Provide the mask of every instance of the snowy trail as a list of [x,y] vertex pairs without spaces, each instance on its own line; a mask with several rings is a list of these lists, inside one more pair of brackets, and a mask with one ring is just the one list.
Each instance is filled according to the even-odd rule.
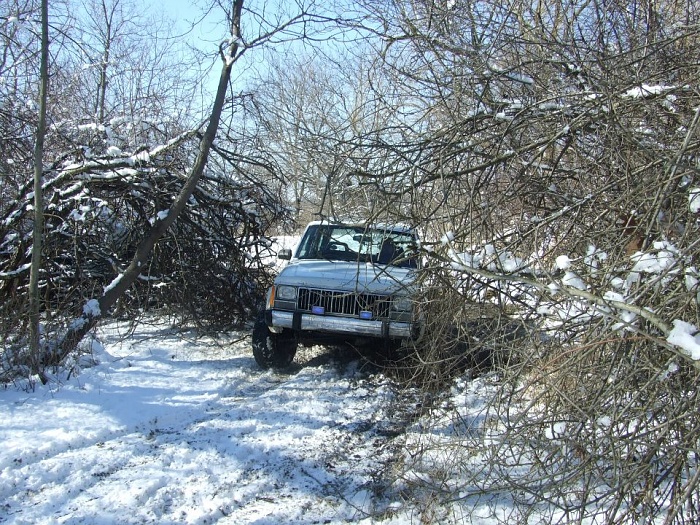
[[178,334],[154,327],[120,342],[114,333],[106,334],[99,364],[66,381],[59,389],[39,386],[33,394],[9,390],[0,393],[0,523],[326,523],[360,521],[391,503],[380,496],[382,471],[392,460],[391,436],[396,432],[388,413],[396,397],[390,382],[380,374],[366,374],[358,369],[358,361],[332,361],[328,356],[302,352],[301,364],[285,375],[261,370],[254,364],[247,339],[227,344],[188,341]]

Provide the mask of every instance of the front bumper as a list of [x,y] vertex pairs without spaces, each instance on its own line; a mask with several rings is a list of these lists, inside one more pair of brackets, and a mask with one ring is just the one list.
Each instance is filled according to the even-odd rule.
[[272,328],[285,328],[297,330],[323,332],[392,339],[411,338],[413,334],[413,324],[406,322],[358,319],[349,317],[338,317],[326,315],[317,315],[299,312],[272,310],[268,321]]

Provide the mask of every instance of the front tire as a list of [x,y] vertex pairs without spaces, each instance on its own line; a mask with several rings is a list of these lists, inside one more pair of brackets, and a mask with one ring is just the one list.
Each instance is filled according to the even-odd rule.
[[252,337],[253,354],[256,362],[262,369],[277,368],[287,368],[292,362],[296,353],[297,344],[293,334],[284,332],[279,334],[271,333],[262,315],[256,322],[254,326]]

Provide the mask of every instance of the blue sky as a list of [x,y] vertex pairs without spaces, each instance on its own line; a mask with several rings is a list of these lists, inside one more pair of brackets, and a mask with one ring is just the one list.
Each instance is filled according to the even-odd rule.
[[166,17],[175,21],[179,30],[185,31],[189,29],[192,22],[196,22],[201,20],[189,36],[192,43],[199,46],[214,47],[219,39],[225,37],[227,32],[226,27],[216,15],[221,12],[219,7],[202,20],[202,1],[194,0],[168,0],[164,2],[156,0],[150,0],[151,8],[154,13],[162,12]]
[[[226,25],[221,18],[216,16],[221,12],[221,8],[217,8],[203,19],[203,4],[211,3],[212,0],[149,0],[152,13],[161,13],[167,18],[174,21],[176,25],[175,30],[183,34],[188,32],[186,37],[189,43],[209,54],[215,53],[218,48],[219,42],[229,37]],[[217,60],[209,75],[209,90],[213,93],[216,88],[220,71],[220,64]],[[197,26],[190,31],[192,22],[198,22]]]

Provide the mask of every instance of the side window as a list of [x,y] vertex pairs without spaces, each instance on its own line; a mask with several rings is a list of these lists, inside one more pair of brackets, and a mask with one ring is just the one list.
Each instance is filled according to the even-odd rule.
[[319,239],[320,235],[319,226],[315,225],[309,227],[306,232],[299,245],[297,254],[297,258],[302,259],[308,259],[317,257]]

